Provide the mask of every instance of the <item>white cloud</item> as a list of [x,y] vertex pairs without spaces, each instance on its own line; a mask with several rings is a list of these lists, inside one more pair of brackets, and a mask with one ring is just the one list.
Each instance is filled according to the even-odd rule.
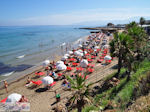
[[137,8],[112,8],[114,9],[108,8],[101,8],[97,9],[93,9],[73,11],[73,12],[68,11],[67,13],[61,14],[55,14],[46,16],[38,17],[31,17],[18,20],[14,20],[12,24],[23,25],[66,25],[78,23],[86,21],[96,21],[113,20],[123,20],[128,19],[134,17],[142,16],[145,17],[150,16],[150,8],[139,9]]

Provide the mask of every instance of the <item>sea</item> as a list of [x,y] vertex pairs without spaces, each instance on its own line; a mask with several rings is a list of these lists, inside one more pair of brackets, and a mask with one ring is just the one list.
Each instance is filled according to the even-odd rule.
[[78,41],[83,39],[84,38],[88,35],[90,35],[90,30],[79,29],[80,26],[1,26],[0,29],[0,79],[1,81],[5,79],[13,79],[17,78],[22,75],[30,72],[36,67],[40,65],[45,59],[55,60],[56,56],[59,55],[63,55],[62,49],[61,46],[65,46],[69,45],[72,47],[69,47],[71,51],[71,48],[76,45],[74,44],[78,44]]

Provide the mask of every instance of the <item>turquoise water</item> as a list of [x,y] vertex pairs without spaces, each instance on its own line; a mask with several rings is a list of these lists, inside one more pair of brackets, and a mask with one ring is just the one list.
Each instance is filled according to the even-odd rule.
[[56,49],[57,47],[59,50],[59,46],[63,43],[72,43],[78,39],[85,36],[90,34],[90,31],[81,29],[78,29],[77,26],[25,26],[21,27],[0,27],[0,75],[3,75],[7,73],[7,74],[11,72],[18,72],[24,70],[33,66],[47,59],[50,55],[53,59],[55,54],[57,54]]

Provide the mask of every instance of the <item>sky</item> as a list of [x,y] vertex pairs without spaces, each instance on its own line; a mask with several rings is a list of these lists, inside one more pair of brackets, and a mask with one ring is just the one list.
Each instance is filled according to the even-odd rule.
[[28,25],[69,25],[87,23],[96,21],[100,22],[109,21],[123,21],[136,18],[141,16],[147,18],[145,19],[150,19],[150,10],[149,3],[150,5],[150,0],[0,0],[0,26],[7,26]]

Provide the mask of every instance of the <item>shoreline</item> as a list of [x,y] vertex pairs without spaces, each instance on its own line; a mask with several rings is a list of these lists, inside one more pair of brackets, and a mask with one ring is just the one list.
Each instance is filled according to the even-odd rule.
[[[37,71],[43,70],[42,62],[41,62],[37,64],[32,67],[31,67],[20,72],[15,73],[11,75],[4,79],[0,80],[0,89],[3,89],[4,87],[3,81],[6,80],[9,85],[10,85],[25,78],[26,78],[31,75]],[[55,47],[55,48],[57,52],[55,58],[56,59],[50,59],[53,57],[50,57],[54,54],[50,54],[52,55],[46,58],[47,59],[48,59],[52,61],[52,60],[56,61],[60,60],[60,59],[63,55],[61,52],[60,45],[59,47]],[[88,35],[81,37],[76,40],[72,42],[69,43],[73,45],[72,47],[74,48],[78,47],[79,41],[81,42],[86,41],[86,40],[89,35]],[[66,53],[65,49],[67,46],[66,44],[63,49],[63,53],[65,54]],[[68,51],[70,50],[69,48]],[[59,53],[61,54],[58,54]],[[23,75],[20,75],[21,74]]]
[[[67,99],[71,96],[71,92],[69,91],[64,90],[63,86],[62,88],[62,82],[65,80],[60,80],[56,81],[56,85],[53,86],[50,90],[44,91],[42,89],[46,87],[42,84],[40,86],[36,86],[33,84],[32,84],[28,87],[25,86],[27,81],[27,79],[28,75],[30,79],[34,81],[42,80],[43,76],[44,78],[46,74],[46,71],[43,69],[40,70],[45,73],[45,75],[38,78],[35,78],[35,74],[33,70],[32,73],[25,76],[11,83],[10,84],[8,88],[8,94],[5,89],[1,89],[0,95],[0,99],[4,99],[5,98],[9,95],[13,93],[17,93],[23,95],[28,99],[29,99],[30,107],[30,111],[33,112],[39,112],[43,111],[46,112],[51,110],[57,106],[55,103],[56,101],[55,95],[55,91],[60,94],[62,101],[60,102],[64,104],[69,100]],[[89,78],[86,80],[94,83],[96,82],[97,84],[97,81],[101,80],[111,72],[111,73],[115,70],[111,68],[113,67],[112,66],[116,65],[117,61],[115,60],[110,64],[109,65],[105,64],[105,60],[101,63],[97,63],[97,60],[99,57],[103,52],[101,52],[103,51],[99,52],[98,57],[95,58],[91,64],[95,64],[94,69],[93,67],[94,71],[92,74],[89,74]],[[70,74],[76,71],[76,69],[74,69],[74,70],[70,72],[66,72],[66,70],[61,72],[67,75],[72,75]],[[102,42],[102,38],[100,41],[99,47],[100,46]],[[79,39],[75,41],[77,42],[80,41]],[[101,35],[101,39],[102,37],[103,39],[103,35]],[[59,57],[56,58],[59,60]],[[83,74],[85,72],[84,70]],[[109,42],[109,39],[108,40]]]

